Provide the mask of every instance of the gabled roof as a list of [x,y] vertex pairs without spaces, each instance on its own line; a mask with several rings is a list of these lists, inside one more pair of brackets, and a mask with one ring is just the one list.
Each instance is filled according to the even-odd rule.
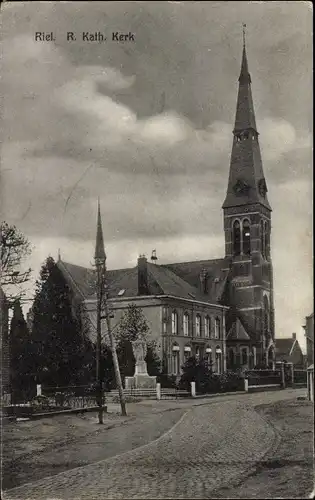
[[297,341],[297,343],[299,342],[295,339],[291,338],[279,338],[275,340],[276,348],[276,353],[278,358],[281,357],[289,357],[291,354],[293,346]]
[[159,267],[167,268],[173,272],[195,288],[195,289],[200,290],[200,277],[201,273],[206,273],[208,278],[208,293],[202,295],[203,300],[215,303],[219,302],[223,294],[229,272],[229,267],[224,258],[220,259],[206,260],[169,264],[163,265]]
[[227,335],[227,340],[250,340],[250,337],[242,323],[240,319],[236,317],[236,319],[233,323]]

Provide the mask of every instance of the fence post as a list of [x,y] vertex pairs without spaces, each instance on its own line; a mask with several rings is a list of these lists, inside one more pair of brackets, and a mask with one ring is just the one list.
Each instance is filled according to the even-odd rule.
[[193,380],[191,383],[191,395],[192,397],[196,397],[196,384]]
[[244,381],[244,389],[247,393],[249,389],[248,390],[249,385],[248,382],[248,378],[245,378]]
[[156,385],[156,392],[157,400],[160,400],[161,398],[161,385],[162,384],[158,383]]
[[37,396],[41,396],[42,394],[42,388],[41,384],[37,384],[36,389],[36,394]]

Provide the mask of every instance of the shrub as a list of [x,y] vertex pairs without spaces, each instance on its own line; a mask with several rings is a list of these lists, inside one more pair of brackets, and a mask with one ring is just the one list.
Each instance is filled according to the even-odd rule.
[[157,376],[157,382],[160,383],[162,388],[173,388],[177,387],[177,379],[175,375],[174,375],[161,374]]
[[50,408],[50,405],[48,397],[43,395],[37,395],[39,396],[35,396],[31,401],[31,406],[40,409],[46,409]]

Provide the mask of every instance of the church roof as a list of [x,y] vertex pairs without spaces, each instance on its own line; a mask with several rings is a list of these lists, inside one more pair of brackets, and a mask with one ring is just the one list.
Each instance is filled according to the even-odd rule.
[[[228,271],[220,269],[225,259],[210,260],[163,265],[158,265],[147,262],[147,268],[149,295],[171,295],[187,299],[213,303],[218,303],[225,287]],[[94,298],[96,293],[95,270],[86,268],[59,260],[57,264],[64,276],[69,286],[83,298]],[[106,274],[110,297],[117,297],[120,291],[124,290],[123,297],[134,297],[138,296],[138,267],[131,268],[114,270],[108,270]],[[209,284],[207,294],[200,290],[200,273],[205,270],[208,272],[208,278]]]

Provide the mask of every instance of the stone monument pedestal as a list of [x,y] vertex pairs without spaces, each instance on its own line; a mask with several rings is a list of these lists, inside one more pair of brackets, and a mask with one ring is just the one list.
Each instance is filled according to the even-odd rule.
[[139,375],[135,375],[132,377],[126,377],[125,380],[125,389],[139,389],[143,388],[148,389],[156,389],[156,377],[142,374],[137,374]]
[[147,370],[147,365],[145,359],[137,359],[135,367],[135,373],[133,377],[125,377],[125,389],[139,389],[141,388],[156,389],[156,376],[152,376],[148,375]]

